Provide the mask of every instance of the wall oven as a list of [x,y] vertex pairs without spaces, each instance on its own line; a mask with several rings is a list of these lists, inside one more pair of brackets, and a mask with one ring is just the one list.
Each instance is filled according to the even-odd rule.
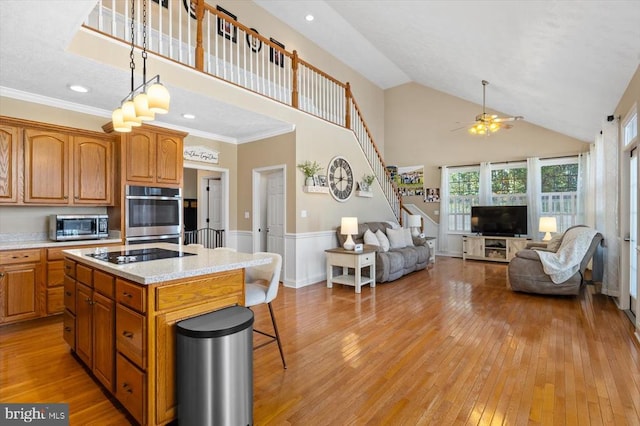
[[180,188],[168,188],[127,185],[125,189],[125,243],[130,244],[156,242],[170,242],[181,243],[182,216],[182,200]]

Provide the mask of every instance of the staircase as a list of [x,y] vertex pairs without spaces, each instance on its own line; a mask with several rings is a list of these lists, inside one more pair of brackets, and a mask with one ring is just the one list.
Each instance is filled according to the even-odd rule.
[[[166,8],[150,0],[146,0],[147,30],[147,50],[193,68],[298,109],[335,124],[352,130],[398,222],[402,223],[402,212],[401,198],[393,183],[371,133],[351,92],[350,85],[339,81],[299,57],[296,51],[290,52],[276,41],[266,38],[250,28],[237,21],[233,15],[221,8],[209,5],[203,0],[191,0],[189,10],[184,6],[189,2],[171,1]],[[143,0],[100,0],[83,25],[87,28],[103,33],[127,43],[131,43],[131,1],[136,11],[133,21],[135,40],[142,40]]]

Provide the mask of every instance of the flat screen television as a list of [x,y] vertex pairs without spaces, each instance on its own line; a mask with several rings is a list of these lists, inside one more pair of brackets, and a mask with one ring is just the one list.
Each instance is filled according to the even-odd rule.
[[472,206],[471,213],[471,228],[472,232],[487,236],[521,236],[527,234],[527,206]]

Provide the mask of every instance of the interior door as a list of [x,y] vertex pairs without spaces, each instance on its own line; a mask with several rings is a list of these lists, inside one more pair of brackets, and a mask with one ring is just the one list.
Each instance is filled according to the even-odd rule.
[[630,231],[629,242],[629,256],[630,270],[629,281],[630,309],[633,314],[637,316],[638,282],[638,255],[637,251],[638,233],[638,149],[634,148],[631,152],[630,158],[629,177],[629,186],[630,190],[629,197],[629,227]]
[[280,170],[276,172],[270,173],[267,177],[267,206],[266,211],[267,215],[266,219],[267,225],[267,251],[278,253],[284,257],[284,184],[283,174]]
[[209,189],[208,194],[208,213],[209,227],[213,229],[224,229],[222,209],[223,203],[223,194],[221,180],[220,178],[208,179],[208,185]]

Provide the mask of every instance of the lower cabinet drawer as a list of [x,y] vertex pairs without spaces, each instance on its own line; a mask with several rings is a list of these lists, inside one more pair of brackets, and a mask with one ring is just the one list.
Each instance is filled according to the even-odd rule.
[[144,404],[146,391],[145,386],[145,373],[139,369],[118,352],[116,364],[116,397],[136,420],[141,424],[145,424],[144,413]]
[[76,281],[72,278],[65,275],[64,280],[64,294],[63,292],[64,305],[71,313],[75,314],[76,310]]
[[63,298],[64,288],[62,287],[58,287],[54,288],[49,288],[46,290],[47,294],[47,314],[55,314],[63,312],[64,308],[64,296]]
[[123,354],[132,361],[141,367],[146,367],[145,362],[145,340],[145,318],[141,315],[117,303],[116,312],[116,342],[117,350]]
[[63,314],[63,338],[71,348],[74,352],[76,347],[75,344],[75,316],[66,309]]

